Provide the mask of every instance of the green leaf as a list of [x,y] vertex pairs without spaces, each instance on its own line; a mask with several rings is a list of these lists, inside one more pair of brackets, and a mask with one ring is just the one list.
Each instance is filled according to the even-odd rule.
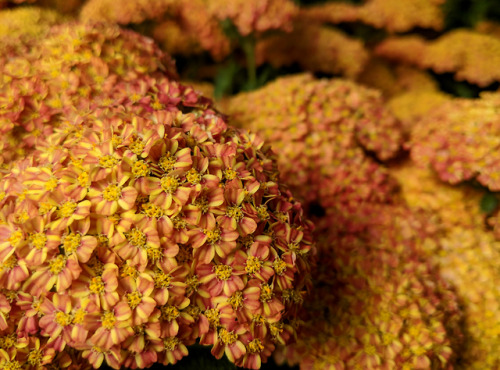
[[480,202],[480,208],[483,213],[490,214],[498,207],[498,203],[499,203],[498,199],[495,194],[488,192],[489,193],[485,193]]
[[233,59],[231,61],[222,66],[218,68],[214,83],[214,95],[216,100],[221,99],[223,95],[231,93],[234,85],[235,76],[236,76],[240,69],[240,67]]

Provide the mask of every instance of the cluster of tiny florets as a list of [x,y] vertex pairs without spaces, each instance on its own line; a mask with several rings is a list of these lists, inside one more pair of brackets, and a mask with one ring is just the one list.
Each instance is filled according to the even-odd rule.
[[395,186],[384,168],[366,154],[373,153],[379,158],[385,160],[396,154],[402,139],[399,124],[391,114],[383,108],[382,99],[379,93],[345,80],[315,80],[311,75],[300,75],[280,79],[255,92],[242,94],[230,100],[228,109],[232,122],[259,132],[273,145],[278,156],[278,165],[283,179],[289,184],[295,195],[309,206],[318,205],[325,209],[334,209],[339,220],[338,226],[346,229],[357,224],[350,218],[366,203],[385,203],[391,201]]
[[[229,128],[207,100],[175,80],[167,58],[147,39],[111,26],[86,26],[73,24],[54,27],[44,40],[33,40],[31,54],[12,57],[2,66],[2,132],[16,139],[9,152],[0,183],[0,339],[0,368],[36,368],[53,363],[62,368],[80,365],[143,368],[157,363],[172,364],[188,354],[187,346],[197,342],[211,346],[215,357],[226,356],[237,365],[258,369],[278,344],[286,344],[295,334],[296,314],[305,298],[313,252],[310,224],[303,219],[301,207],[279,183],[273,152],[255,135]],[[24,152],[13,151],[18,145]]]

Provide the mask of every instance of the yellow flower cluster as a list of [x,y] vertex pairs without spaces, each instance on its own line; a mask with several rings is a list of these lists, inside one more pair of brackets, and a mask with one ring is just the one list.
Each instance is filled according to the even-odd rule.
[[438,238],[429,238],[423,241],[427,254],[440,266],[444,279],[455,286],[459,297],[465,309],[464,332],[466,336],[461,361],[464,366],[471,369],[493,369],[500,366],[500,336],[500,294],[496,283],[500,277],[500,271],[498,263],[500,259],[500,244],[491,232],[485,228],[485,216],[481,213],[479,205],[484,192],[473,188],[468,185],[452,186],[441,182],[434,173],[427,169],[419,167],[411,163],[406,163],[400,167],[391,171],[400,181],[403,196],[413,210],[418,212],[425,211],[438,231]]
[[300,12],[304,18],[325,23],[331,23],[336,24],[344,22],[362,22],[377,28],[382,28],[392,33],[397,32],[405,32],[418,27],[439,30],[443,29],[444,17],[442,6],[445,0],[409,0],[405,1],[389,0],[367,0],[361,5],[339,2],[327,2],[323,4],[307,7]]
[[396,62],[410,64],[423,69],[431,69],[438,73],[452,72],[459,81],[463,80],[485,87],[496,81],[500,81],[500,73],[497,66],[500,62],[500,39],[492,35],[484,34],[477,31],[463,29],[451,31],[432,41],[427,41],[423,38],[415,35],[387,38],[376,47],[375,53],[380,56]]

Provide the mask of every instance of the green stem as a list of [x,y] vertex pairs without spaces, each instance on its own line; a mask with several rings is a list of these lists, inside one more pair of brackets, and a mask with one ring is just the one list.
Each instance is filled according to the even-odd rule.
[[257,86],[256,63],[255,53],[255,49],[256,41],[254,35],[250,35],[243,38],[242,43],[243,50],[245,54],[246,59],[247,75],[248,80],[247,85],[248,90],[254,90]]

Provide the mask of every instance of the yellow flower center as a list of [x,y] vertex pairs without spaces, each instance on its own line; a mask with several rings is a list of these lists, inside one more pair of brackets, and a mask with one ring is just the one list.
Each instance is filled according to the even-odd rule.
[[39,350],[33,349],[35,350],[31,350],[28,356],[27,360],[28,364],[32,365],[33,366],[37,366],[41,365],[41,364],[43,357],[41,350]]
[[165,350],[170,351],[176,350],[175,349],[180,342],[180,340],[176,337],[169,337],[164,339],[163,338],[163,342]]
[[252,274],[256,273],[260,271],[263,263],[261,259],[257,257],[253,256],[251,256],[247,258],[245,270],[248,274]]
[[175,229],[178,230],[185,229],[187,225],[187,222],[179,217],[175,216],[177,217],[172,218],[172,222]]
[[77,180],[81,187],[86,188],[90,185],[89,182],[89,173],[84,171],[79,174]]
[[163,251],[159,248],[151,246],[148,246],[144,249],[146,249],[147,256],[150,262],[156,263],[158,261],[163,257]]
[[227,216],[232,218],[236,220],[238,222],[244,217],[241,207],[237,206],[231,206],[227,208],[226,213]]
[[203,213],[204,213],[208,212],[209,208],[209,203],[207,199],[207,198],[202,196],[202,197],[197,198],[194,203],[201,211]]
[[211,327],[215,327],[219,326],[220,322],[220,312],[216,309],[206,309],[204,313],[208,320]]
[[156,288],[168,288],[170,285],[171,281],[171,277],[159,269],[156,269],[153,277],[154,283]]
[[11,334],[1,337],[0,338],[0,347],[4,349],[8,349],[15,346],[17,343],[17,335],[15,334]]
[[39,208],[38,210],[40,215],[44,215],[48,213],[53,207],[52,204],[51,204],[47,202],[42,202],[39,204]]
[[150,174],[150,170],[148,165],[145,161],[141,160],[136,160],[138,161],[135,161],[132,167],[132,174],[133,174],[135,178],[145,177],[149,175]]
[[390,345],[395,339],[395,336],[393,334],[389,333],[383,333],[382,336],[382,344],[386,346]]
[[236,310],[242,307],[243,307],[243,293],[240,291],[236,291],[236,292],[232,294],[232,296],[228,299],[228,303],[232,306],[233,310]]
[[123,264],[121,267],[121,271],[120,273],[121,277],[127,277],[127,276],[131,277],[136,278],[138,274],[138,272],[136,268],[132,266],[127,264]]
[[262,284],[261,287],[260,298],[259,298],[261,302],[267,302],[271,300],[273,296],[273,291],[270,285],[268,284]]
[[150,203],[146,203],[141,205],[144,214],[151,218],[161,218],[163,215],[163,210],[158,206],[154,204]]
[[271,323],[269,326],[270,330],[272,336],[275,337],[281,334],[284,328],[283,329],[284,325],[281,321],[279,321],[275,323]]
[[165,173],[169,173],[174,167],[176,163],[176,158],[174,157],[169,153],[168,153],[164,155],[159,159],[159,166]]
[[114,328],[117,320],[113,312],[109,311],[107,311],[101,315],[102,319],[102,326],[106,329],[110,330]]
[[57,187],[58,181],[56,178],[50,178],[45,184],[45,189],[48,191],[52,191]]
[[63,255],[58,255],[56,258],[52,259],[49,263],[49,271],[54,275],[58,275],[63,270],[66,265],[66,257]]
[[176,319],[180,314],[179,310],[174,306],[168,305],[161,307],[161,318],[169,322]]
[[123,140],[121,136],[114,134],[113,135],[111,141],[114,148],[116,148],[121,144]]
[[58,213],[59,217],[66,218],[71,217],[76,209],[77,207],[77,203],[70,201],[66,201],[68,202],[64,202],[59,208]]
[[139,156],[140,155],[141,155],[145,147],[145,143],[144,142],[140,137],[136,136],[137,137],[134,137],[132,142],[129,145],[129,149],[135,154]]
[[232,275],[232,267],[227,265],[217,265],[213,267],[215,273],[218,279],[222,281],[227,281]]
[[73,323],[76,324],[82,324],[86,315],[86,313],[84,309],[80,308],[74,313],[73,318]]
[[17,266],[18,261],[17,257],[13,254],[2,264],[2,267],[3,271],[5,269],[9,270],[12,269]]
[[223,171],[224,178],[230,181],[236,178],[238,173],[231,168],[227,168],[227,169]]
[[108,201],[117,201],[121,196],[121,192],[122,188],[116,184],[112,184],[107,187],[104,190],[102,194],[103,198],[104,199]]
[[96,276],[91,279],[89,286],[89,288],[90,292],[96,294],[101,294],[105,291],[105,287],[101,276]]
[[198,320],[199,316],[201,313],[201,309],[197,306],[193,305],[189,305],[184,311],[185,312],[192,317],[195,321]]
[[131,231],[125,234],[127,239],[130,244],[136,247],[144,247],[146,244],[147,239],[146,234],[137,228],[133,228]]
[[141,303],[142,299],[142,294],[138,293],[140,292],[134,291],[136,292],[129,293],[126,295],[128,303],[131,309],[134,309]]
[[72,319],[71,315],[64,313],[66,312],[58,311],[55,316],[55,320],[57,324],[64,327],[69,325],[72,323]]
[[248,343],[247,350],[248,352],[253,353],[259,353],[265,348],[260,340],[261,339],[256,338]]
[[259,218],[260,219],[264,221],[265,220],[269,219],[270,216],[266,205],[259,205],[261,206],[257,207],[257,214]]
[[26,211],[21,211],[20,213],[16,215],[16,222],[21,224],[24,223],[29,220],[30,216],[29,215]]
[[161,187],[166,193],[170,193],[170,194],[176,191],[180,184],[179,183],[177,176],[165,176],[161,178]]
[[17,230],[17,231],[12,232],[9,238],[8,239],[9,243],[14,247],[23,240],[23,233],[21,230]]
[[222,342],[227,345],[230,345],[236,342],[238,337],[234,332],[230,332],[225,329],[226,328],[221,328],[220,330],[219,328],[218,335],[219,337]]
[[198,280],[198,276],[196,275],[192,275],[194,276],[188,276],[186,279],[187,288],[189,292],[192,292],[197,291],[198,287],[199,287],[200,283]]
[[288,214],[284,212],[276,212],[276,216],[278,220],[279,221],[283,223],[289,222],[288,221]]
[[214,228],[216,229],[210,230],[205,229],[204,232],[206,234],[208,243],[213,244],[217,243],[221,238],[221,232],[219,228]]
[[78,233],[69,233],[64,239],[63,243],[63,247],[67,255],[74,253],[80,245],[81,241],[81,235]]
[[287,268],[287,266],[286,262],[279,258],[276,258],[273,262],[273,269],[275,270],[276,274],[280,276],[284,273]]
[[103,168],[111,168],[115,166],[119,161],[118,159],[110,155],[104,155],[99,158],[99,166]]
[[200,183],[202,178],[201,174],[196,170],[197,169],[192,168],[186,173],[186,180],[190,183],[194,185]]
[[19,361],[15,360],[13,361],[7,361],[3,364],[2,365],[2,369],[7,370],[15,370],[22,369],[21,363]]

